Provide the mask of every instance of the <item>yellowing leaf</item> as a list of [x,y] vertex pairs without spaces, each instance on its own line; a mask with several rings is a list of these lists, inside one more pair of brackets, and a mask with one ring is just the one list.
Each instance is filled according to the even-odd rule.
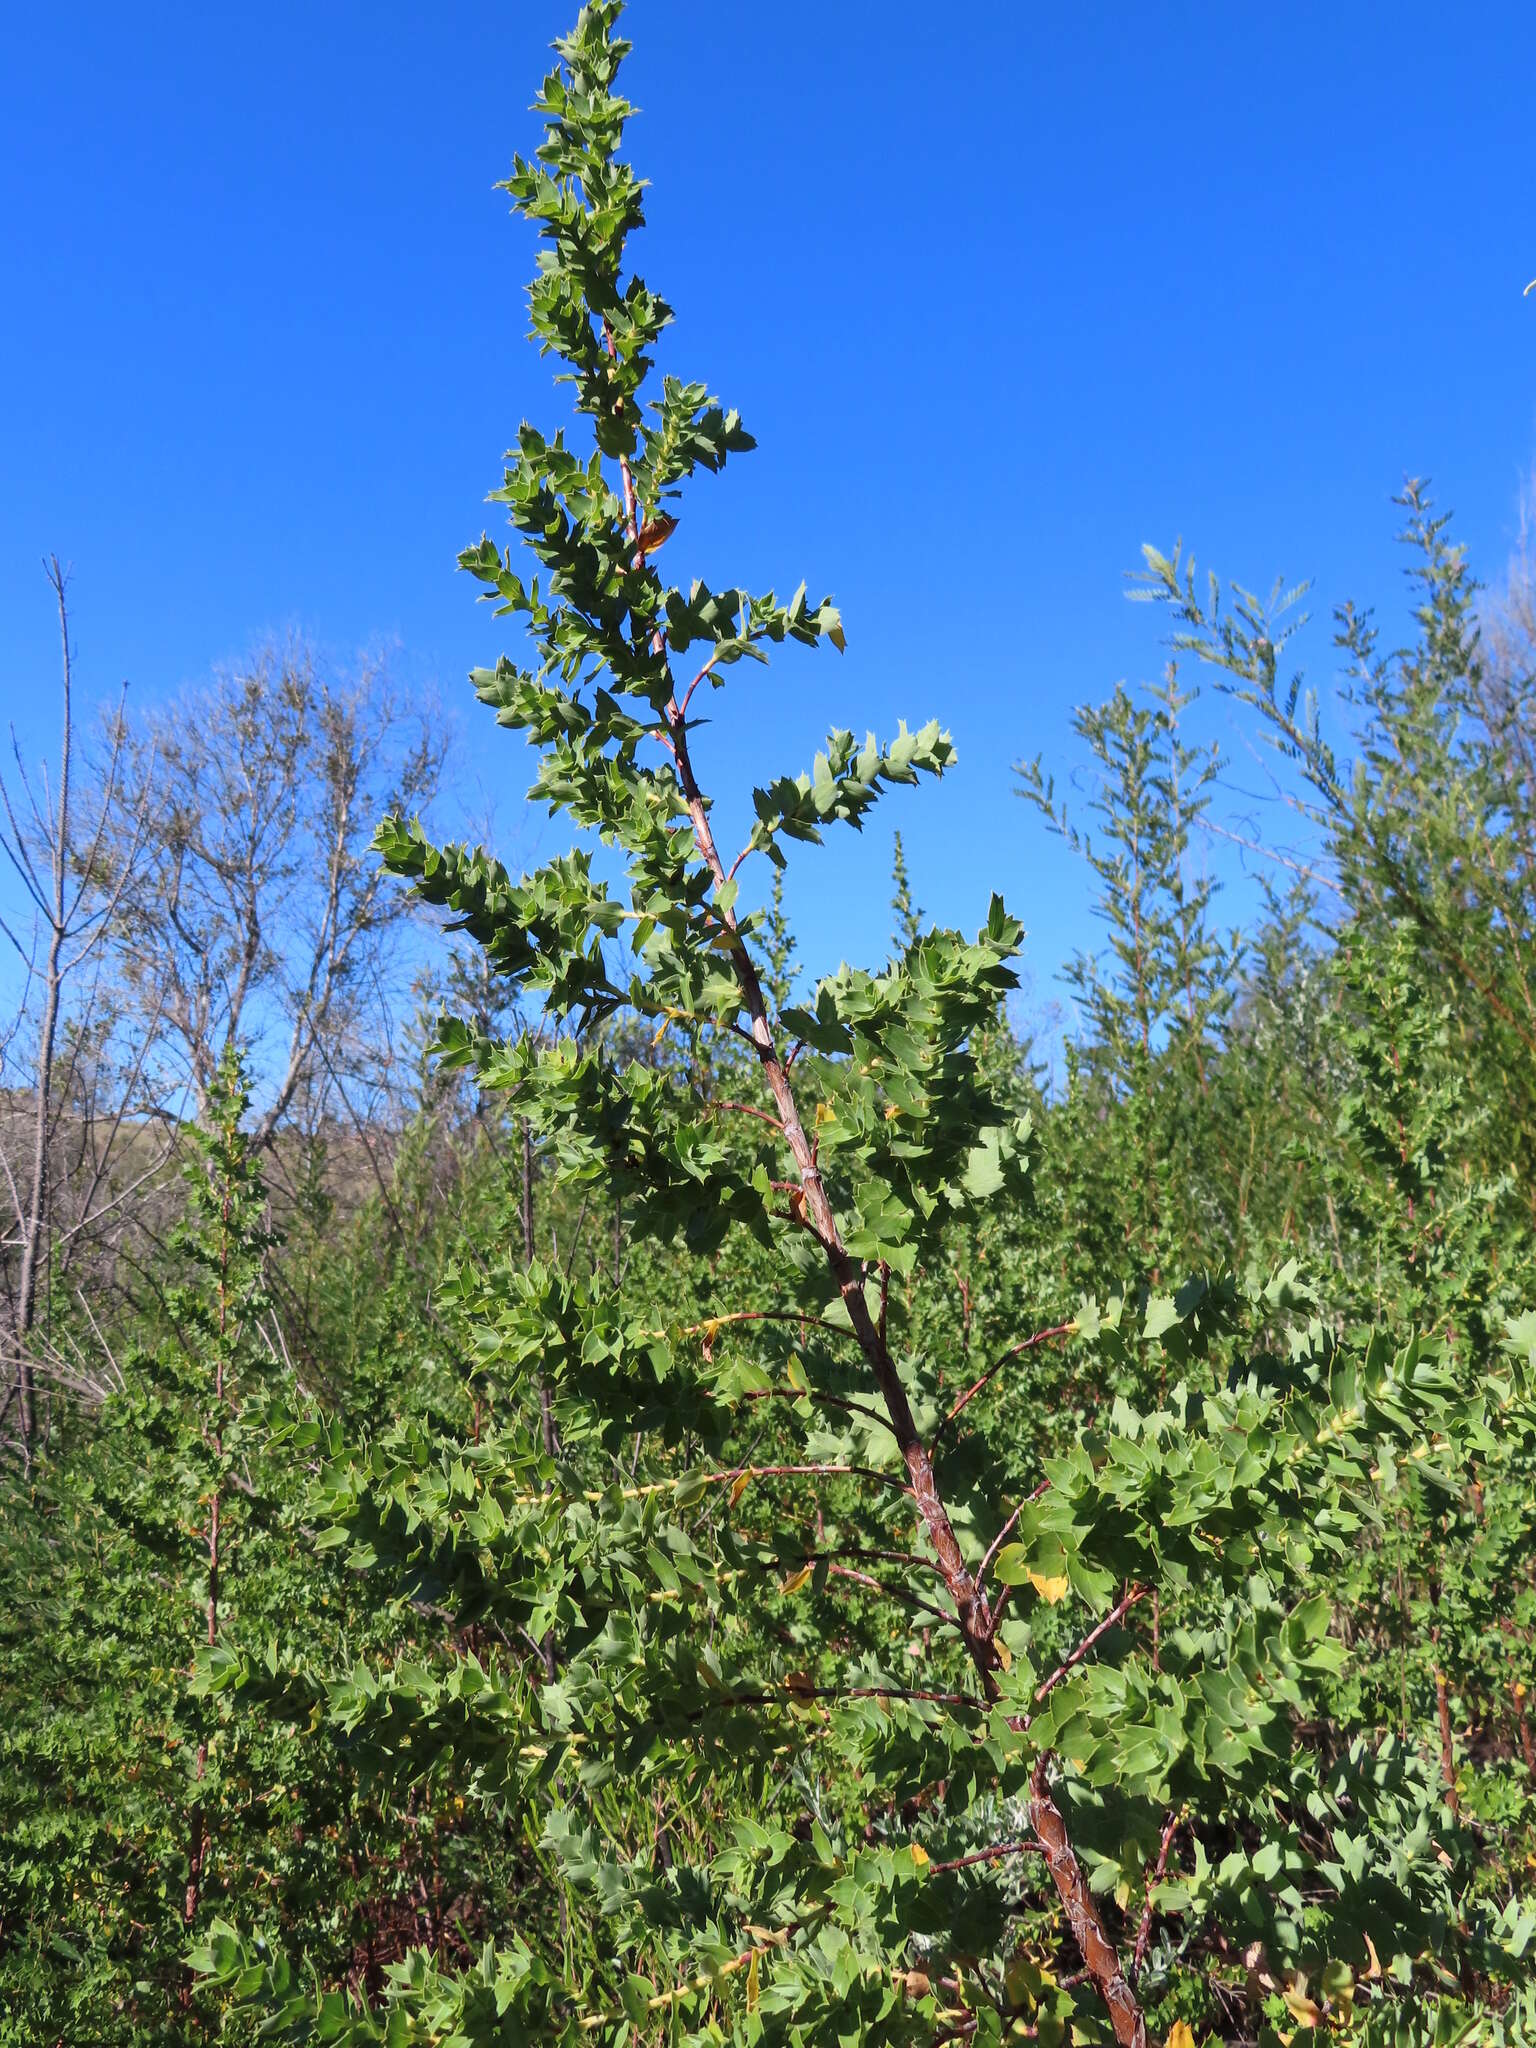
[[759,1955],[754,1949],[748,1967],[746,1987],[746,2003],[749,2011],[756,2008],[759,1996]]
[[1306,1994],[1303,1981],[1299,1981],[1296,1987],[1282,1990],[1283,2001],[1293,2016],[1304,2025],[1315,2026],[1322,2016],[1320,2007]]
[[1195,2048],[1193,2032],[1187,2022],[1180,2020],[1175,2022],[1166,2039],[1165,2048]]
[[732,1484],[728,1497],[728,1504],[731,1509],[735,1507],[751,1482],[752,1475],[749,1471],[741,1474]]
[[784,1594],[791,1595],[802,1589],[811,1578],[814,1567],[808,1564],[789,1574],[784,1581],[781,1589]]
[[927,1868],[931,1860],[926,1850],[920,1843],[912,1842],[909,1846],[909,1854],[914,1865],[919,1871]]
[[1056,1605],[1066,1597],[1070,1589],[1069,1577],[1043,1574],[1031,1569],[1028,1575],[1030,1583],[1041,1597],[1050,1605]]

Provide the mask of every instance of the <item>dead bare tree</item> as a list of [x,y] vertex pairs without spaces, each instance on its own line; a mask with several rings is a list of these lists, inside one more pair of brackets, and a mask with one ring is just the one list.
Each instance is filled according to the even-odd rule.
[[[30,1469],[37,1431],[34,1342],[41,1279],[48,1264],[68,1255],[154,1175],[164,1148],[141,1146],[126,1182],[116,1173],[129,1135],[140,1135],[130,1109],[142,1074],[147,1032],[110,1109],[99,1100],[100,1049],[111,1033],[102,1020],[104,947],[142,851],[148,786],[136,806],[121,804],[122,707],[112,725],[102,780],[92,794],[85,822],[77,815],[73,667],[65,570],[54,555],[43,565],[56,602],[61,648],[61,744],[55,782],[44,763],[33,785],[11,731],[18,784],[15,794],[0,776],[0,846],[20,895],[21,915],[0,924],[22,972],[18,1003],[0,1048],[0,1068],[27,1069],[26,1085],[4,1090],[0,1132],[0,1168],[12,1221],[5,1240],[9,1368],[0,1422],[15,1429],[8,1439]],[[67,1184],[72,1198],[63,1215],[58,1194]],[[109,835],[117,841],[110,865],[105,859]]]
[[221,1052],[231,1042],[249,1046],[264,1086],[252,1141],[266,1149],[286,1118],[323,1115],[337,1084],[359,1079],[389,1053],[393,1003],[403,972],[403,894],[384,885],[370,845],[376,818],[391,807],[420,808],[435,790],[446,748],[428,715],[405,710],[376,665],[341,683],[323,676],[310,649],[295,642],[272,648],[131,732],[116,834],[129,839],[146,789],[144,847],[117,905],[113,933],[125,991],[141,1010],[161,1013],[176,1067],[165,1079],[203,1113]]

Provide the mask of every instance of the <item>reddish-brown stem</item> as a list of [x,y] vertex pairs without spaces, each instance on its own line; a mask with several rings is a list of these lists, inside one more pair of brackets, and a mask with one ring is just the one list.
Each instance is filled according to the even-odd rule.
[[920,1570],[936,1574],[942,1579],[942,1574],[934,1561],[912,1553],[889,1549],[878,1549],[855,1546],[843,1546],[838,1553],[841,1557],[899,1564],[910,1570]]
[[782,1125],[777,1118],[757,1107],[731,1100],[722,1100],[708,1106],[715,1109],[736,1112],[759,1120],[782,1132]]
[[[915,1570],[935,1573],[942,1578],[932,1560],[901,1551],[851,1546],[840,1546],[836,1553],[828,1551],[807,1552],[801,1562],[808,1564],[826,1563],[833,1565],[850,1559],[897,1564],[910,1571]],[[941,1610],[946,1622],[952,1622],[953,1616]]]
[[1041,1704],[1050,1693],[1091,1650],[1106,1633],[1118,1624],[1133,1605],[1145,1596],[1146,1588],[1133,1584],[1126,1590],[1121,1599],[1083,1639],[1069,1655],[1038,1687],[1034,1696],[1036,1705]]
[[973,1399],[982,1392],[999,1371],[1013,1359],[1051,1339],[1072,1333],[1078,1327],[1074,1319],[1036,1332],[1013,1346],[999,1357],[958,1399],[945,1417],[940,1429],[940,1435],[951,1426]]
[[954,1625],[954,1615],[930,1601],[905,1589],[887,1585],[872,1574],[863,1572],[838,1563],[831,1563],[828,1568],[830,1575],[846,1579],[907,1605],[931,1614],[946,1626]]
[[1181,1817],[1177,1808],[1167,1814],[1162,1832],[1158,1856],[1146,1883],[1144,1905],[1136,1936],[1131,1971],[1133,1981],[1139,1978],[1149,1943],[1154,1917],[1154,1892],[1165,1876],[1171,1843]]
[[1046,1479],[1022,1503],[1012,1511],[997,1532],[983,1557],[977,1573],[977,1585],[983,1585],[987,1571],[999,1550],[1017,1523],[1022,1513],[1023,1506],[1031,1504],[1043,1497],[1050,1487],[1050,1482]]
[[[807,1223],[818,1239],[854,1331],[881,1392],[910,1477],[912,1492],[956,1603],[961,1628],[979,1672],[990,1672],[997,1662],[984,1601],[979,1601],[935,1480],[930,1454],[919,1436],[903,1382],[868,1308],[860,1275],[843,1242],[838,1222],[800,1119],[790,1080],[778,1053],[755,965],[739,937],[731,954],[762,1069],[775,1100],[786,1141],[795,1160]],[[668,707],[682,788],[700,853],[719,884],[726,879],[709,822],[707,808],[693,772],[684,723],[675,702]],[[733,907],[723,913],[729,929],[736,931]]]
[[[994,1621],[985,1597],[968,1570],[936,1478],[931,1453],[918,1430],[904,1382],[866,1300],[862,1276],[849,1253],[798,1110],[788,1070],[777,1045],[755,963],[739,933],[733,904],[718,912],[735,941],[731,955],[754,1046],[799,1175],[799,1210],[820,1243],[826,1264],[882,1398],[909,1476],[910,1489],[955,1607],[955,1616],[986,1702],[998,1696]],[[1145,2025],[1050,1793],[1043,1757],[1035,1772],[1030,1821],[1043,1850],[1074,1936],[1110,2015],[1121,2048],[1144,2048]],[[686,712],[674,693],[665,710],[679,782],[699,853],[719,889],[729,880],[711,829],[708,808],[691,763]],[[634,490],[627,461],[621,460],[625,514],[630,542],[637,543]],[[663,643],[658,631],[652,643],[659,655]],[[637,566],[645,556],[637,544]]]
[[[797,1108],[789,1076],[778,1053],[754,963],[744,944],[738,942],[732,955],[759,1057],[799,1173],[807,1220],[820,1240],[826,1262],[887,1408],[909,1474],[912,1492],[956,1608],[956,1618],[987,1700],[997,1698],[997,1654],[992,1617],[985,1598],[969,1574],[939,1489],[928,1447],[921,1441],[903,1382],[866,1302],[861,1276],[848,1253]],[[1145,2048],[1145,2023],[1072,1847],[1064,1820],[1051,1797],[1043,1758],[1035,1774],[1030,1809],[1031,1825],[1041,1845],[1069,1923],[1123,2048]],[[691,763],[685,725],[674,704],[669,709],[680,781],[700,852],[719,884],[726,880]],[[724,915],[734,931],[734,909]]]
[[929,1864],[929,1875],[939,1875],[1023,1853],[1042,1853],[1042,1845],[1033,1838],[1020,1838],[956,1858]]
[[1016,1525],[1022,1512],[1023,1502],[1009,1514],[997,1532],[983,1557],[977,1573],[977,1584],[984,1584],[986,1573],[1001,1546]]
[[713,670],[719,658],[718,652],[708,659],[689,684],[678,706],[679,715],[685,719],[692,696],[697,688]]
[[831,1407],[840,1411],[860,1416],[886,1429],[890,1428],[889,1421],[873,1409],[844,1397],[812,1390],[807,1391],[790,1388],[772,1388],[757,1390],[746,1390],[733,1397],[745,1401],[782,1399],[811,1401],[815,1405]]
[[1042,1754],[1032,1773],[1029,1809],[1031,1826],[1041,1846],[1083,1960],[1107,2009],[1119,2048],[1146,2048],[1146,2024],[1133,1988],[1124,1974],[1074,1852],[1064,1820],[1051,1794],[1048,1773],[1050,1757]]

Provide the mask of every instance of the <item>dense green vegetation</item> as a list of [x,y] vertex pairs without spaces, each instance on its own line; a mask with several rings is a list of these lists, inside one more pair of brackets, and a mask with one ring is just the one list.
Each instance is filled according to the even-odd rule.
[[[757,665],[783,644],[840,652],[844,625],[831,603],[665,581],[683,486],[749,452],[751,436],[705,387],[651,372],[669,308],[628,268],[643,186],[624,160],[617,5],[587,6],[540,95],[545,138],[506,188],[542,240],[532,327],[576,399],[571,437],[524,424],[495,497],[539,572],[486,538],[460,560],[534,651],[474,675],[479,700],[538,755],[533,798],[564,817],[573,849],[524,878],[394,812],[378,828],[382,863],[462,937],[411,1105],[346,1201],[314,1150],[271,1203],[238,1048],[226,1047],[180,1144],[183,1220],[144,1276],[50,1302],[49,1344],[101,1365],[40,1445],[5,1466],[0,1561],[0,2042],[767,2043],[1536,2040],[1536,1212],[1536,984],[1528,956],[1536,840],[1532,699],[1485,647],[1470,568],[1418,486],[1404,500],[1413,607],[1403,652],[1345,613],[1353,728],[1331,738],[1283,658],[1292,616],[1150,550],[1140,588],[1172,626],[1166,683],[1079,714],[1091,795],[1081,818],[1037,762],[1019,765],[1019,795],[1093,867],[1102,939],[1071,965],[1078,1018],[1062,1087],[1048,1091],[1010,1009],[1023,908],[979,897],[973,934],[926,928],[898,852],[894,933],[824,979],[809,973],[766,877],[957,757],[937,723],[826,748],[756,791],[747,845],[719,847],[693,743],[702,712],[768,727]],[[1241,709],[1306,823],[1307,848],[1250,932],[1224,932],[1198,843],[1220,762],[1186,737],[1196,676]]]

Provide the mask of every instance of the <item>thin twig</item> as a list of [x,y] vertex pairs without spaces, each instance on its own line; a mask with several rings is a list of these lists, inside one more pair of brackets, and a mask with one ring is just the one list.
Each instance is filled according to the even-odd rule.
[[982,1392],[996,1374],[1013,1359],[1049,1340],[1075,1332],[1078,1326],[1074,1318],[1062,1323],[1036,1332],[1004,1352],[958,1399],[945,1417],[937,1434],[941,1437],[974,1398]]
[[1032,1838],[1020,1838],[956,1858],[928,1864],[928,1872],[930,1876],[943,1874],[984,1863],[992,1862],[1020,1853],[1043,1854],[1040,1844]]
[[[784,1399],[795,1401],[807,1400],[816,1405],[831,1407],[840,1411],[859,1416],[888,1431],[893,1429],[889,1419],[871,1408],[846,1397],[814,1390],[787,1388],[751,1389],[737,1393],[733,1398],[745,1401]],[[716,1395],[712,1398],[728,1400],[733,1397]]]
[[722,1100],[705,1106],[710,1108],[740,1113],[759,1120],[768,1124],[782,1135],[783,1126],[779,1119],[767,1112],[751,1105],[732,1100]]
[[1130,1608],[1145,1596],[1147,1588],[1132,1583],[1120,1600],[1036,1690],[1034,1697],[1036,1706],[1041,1704],[1050,1693],[1089,1652],[1104,1635],[1121,1621]]
[[1045,1480],[1013,1510],[996,1534],[983,1557],[977,1573],[976,1582],[979,1589],[982,1585],[988,1569],[1007,1536],[1017,1524],[1024,1506],[1038,1501],[1049,1490],[1051,1481]]
[[1146,1886],[1144,1906],[1138,1927],[1131,1968],[1133,1983],[1139,1976],[1149,1942],[1154,1916],[1154,1892],[1165,1876],[1171,1841],[1182,1816],[1181,1809],[1175,1808],[1169,1811],[1163,1827],[1158,1855],[1153,1869],[1149,1874]]
[[830,1575],[844,1578],[932,1615],[944,1625],[957,1626],[957,1616],[934,1603],[903,1588],[890,1587],[873,1575],[833,1562],[828,1567]]

